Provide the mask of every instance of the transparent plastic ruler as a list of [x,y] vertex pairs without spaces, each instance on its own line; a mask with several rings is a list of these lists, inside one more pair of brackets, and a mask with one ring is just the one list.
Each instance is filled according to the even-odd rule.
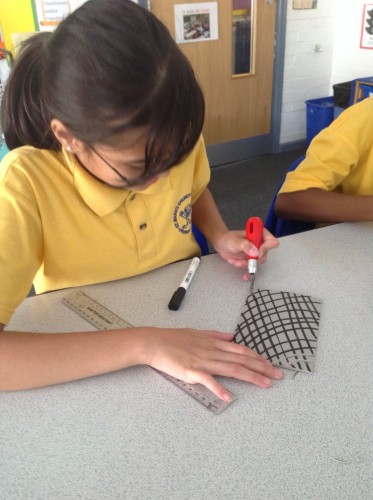
[[[132,327],[132,325],[83,292],[81,291],[73,291],[62,299],[63,304],[69,308],[93,326],[99,330],[103,330]],[[208,389],[204,386],[200,384],[189,384],[173,377],[158,370],[154,370],[171,382],[204,406],[207,409],[215,414],[218,414],[225,410],[235,399],[228,403],[224,402],[216,396]]]

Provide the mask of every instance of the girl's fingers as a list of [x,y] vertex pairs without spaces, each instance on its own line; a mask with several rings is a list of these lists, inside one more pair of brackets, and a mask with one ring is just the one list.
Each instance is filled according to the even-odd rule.
[[[245,371],[258,374],[270,379],[283,379],[283,372],[272,366],[271,363],[260,356],[259,358],[247,356],[246,354],[229,353],[220,351],[215,351],[212,358],[211,357],[208,361],[215,363],[218,369],[218,363],[220,364],[219,373],[209,372],[214,375],[227,375],[222,371],[227,369],[235,371],[240,369],[240,373],[245,373]],[[206,369],[207,371],[207,364]]]
[[263,232],[263,241],[271,245],[271,248],[274,248],[279,246],[279,240],[271,233],[266,229],[264,229]]
[[[279,370],[275,369],[269,361],[257,352],[244,345],[228,341],[233,339],[234,335],[232,334],[213,331],[209,332],[209,334],[218,341],[211,347],[214,351],[216,353],[214,359],[224,361],[225,359],[229,362],[243,363],[257,361],[266,367],[276,371],[279,375],[283,373]],[[231,355],[228,360],[228,354]]]
[[202,335],[204,335],[217,339],[225,340],[227,344],[232,340],[234,336],[232,333],[215,331],[216,330],[210,330],[204,331],[206,330],[200,330],[198,334],[202,333]]
[[[224,388],[211,374],[235,378],[244,381],[252,383],[260,387],[265,388],[271,387],[273,383],[271,378],[236,364],[229,364],[209,361],[205,364],[204,371],[194,370],[189,371],[185,381],[193,384],[198,383],[202,384],[218,397],[227,402],[232,401],[232,394]],[[282,378],[283,374],[282,376],[276,378]]]
[[220,342],[216,344],[216,348],[224,352],[236,354],[245,356],[252,359],[256,359],[266,363],[270,364],[270,362],[258,353],[246,346],[241,344],[237,344],[233,342]]
[[227,260],[228,263],[236,267],[241,268],[247,268],[248,264],[247,260],[247,256],[245,259],[234,259],[232,258]]
[[[212,375],[222,376],[236,379],[251,383],[260,387],[265,388],[271,387],[273,383],[272,379],[269,377],[251,370],[240,365],[234,364],[222,363],[214,361],[205,362],[204,372],[196,371],[190,371],[187,381],[193,383],[205,383],[201,381],[210,375],[212,379]],[[207,386],[210,390],[211,385]]]
[[233,339],[234,335],[229,333],[224,333],[216,331],[210,331],[206,334],[214,338],[223,340],[223,342],[219,341],[214,344],[214,348],[226,353],[231,353],[245,356],[251,359],[256,359],[272,366],[270,362],[265,358],[261,355],[255,351],[244,345],[235,343],[229,341]]
[[207,388],[214,394],[221,399],[226,402],[230,402],[232,399],[232,394],[227,390],[212,376],[204,372],[196,371],[190,374],[191,379],[188,383],[198,383],[203,385]]
[[[215,363],[216,368],[220,370],[219,372],[210,372],[205,363],[202,368],[213,375],[225,375],[222,370],[226,370],[225,366],[229,366],[234,370],[238,367],[263,376],[269,379],[279,379],[283,378],[283,372],[277,368],[273,367],[271,363],[261,355],[244,345],[217,339],[207,350],[204,363],[207,362]],[[221,334],[223,337],[229,337],[229,335]],[[214,335],[220,332],[210,332]]]

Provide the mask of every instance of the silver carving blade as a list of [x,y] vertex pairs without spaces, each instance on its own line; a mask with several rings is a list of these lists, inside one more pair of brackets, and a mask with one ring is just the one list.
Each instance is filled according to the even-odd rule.
[[250,292],[252,295],[254,286],[255,278],[256,274],[254,273],[253,272],[250,276],[249,280],[250,288]]

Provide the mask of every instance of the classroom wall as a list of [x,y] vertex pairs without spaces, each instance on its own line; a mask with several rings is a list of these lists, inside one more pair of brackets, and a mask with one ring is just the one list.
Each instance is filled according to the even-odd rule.
[[[287,9],[284,73],[280,141],[280,145],[304,140],[306,136],[306,100],[330,95],[330,86],[332,74],[332,69],[337,0],[318,0],[317,9],[294,10],[292,6],[292,0],[288,0]],[[344,2],[350,2],[356,0],[344,0]]]
[[362,77],[373,76],[373,49],[360,49],[360,41],[363,11],[363,5],[369,3],[373,4],[373,0],[344,0],[343,9],[338,9],[334,43],[332,73],[332,83],[339,83]]
[[[297,10],[292,9],[293,0],[287,0],[287,11],[286,34],[280,141],[281,146],[302,142],[306,136],[306,100],[333,95],[332,85],[364,76],[373,76],[373,50],[360,49],[360,36],[364,2],[368,0],[318,0],[317,9]],[[35,31],[35,25],[31,0],[0,0],[0,21],[6,47],[13,51],[11,33]],[[72,0],[72,3],[82,4],[84,0]],[[317,46],[322,50],[318,51]]]
[[[309,10],[292,10],[292,0],[288,0],[287,9],[285,56],[280,140],[282,146],[304,140],[306,136],[306,109],[305,100],[333,95],[333,84],[349,81],[358,77],[373,76],[373,50],[360,48],[360,37],[364,3],[370,3],[366,0],[318,0],[317,9]],[[320,45],[323,52],[315,52],[315,45]]]

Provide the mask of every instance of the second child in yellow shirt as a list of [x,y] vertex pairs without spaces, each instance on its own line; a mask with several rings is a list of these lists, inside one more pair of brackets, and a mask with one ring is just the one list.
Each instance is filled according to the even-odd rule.
[[348,221],[373,221],[373,96],[352,106],[343,112],[330,126],[323,130],[314,138],[309,147],[305,158],[294,171],[288,173],[276,200],[275,211],[276,215],[285,219],[291,219],[321,223],[332,223]]

